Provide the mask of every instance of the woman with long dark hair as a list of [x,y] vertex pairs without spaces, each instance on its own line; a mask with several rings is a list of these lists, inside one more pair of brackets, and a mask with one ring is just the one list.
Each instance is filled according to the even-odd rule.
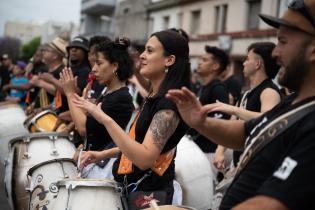
[[[173,199],[174,190],[173,183],[175,176],[175,166],[174,162],[176,146],[187,130],[187,126],[181,119],[175,104],[164,97],[168,89],[178,88],[185,86],[190,86],[190,69],[188,40],[178,33],[170,30],[153,33],[146,44],[144,52],[140,56],[140,60],[141,64],[140,73],[151,82],[151,87],[149,94],[142,105],[138,114],[135,118],[128,135],[116,123],[112,118],[101,110],[99,105],[97,106],[77,96],[73,102],[80,108],[84,109],[105,126],[113,140],[120,150],[121,153],[113,166],[113,173],[115,180],[123,184],[127,193],[139,191],[159,191],[164,193],[165,200],[160,203],[171,204]],[[91,152],[84,153],[82,158],[81,165],[83,167],[91,163],[96,162],[107,156],[107,152]]]

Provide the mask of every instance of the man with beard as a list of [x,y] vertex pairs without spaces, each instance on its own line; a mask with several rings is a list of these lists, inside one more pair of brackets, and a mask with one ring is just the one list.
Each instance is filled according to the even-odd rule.
[[315,0],[295,0],[290,3],[288,9],[281,18],[272,17],[267,15],[260,15],[264,22],[278,29],[278,43],[272,54],[281,66],[281,76],[278,80],[280,84],[287,87],[295,92],[274,108],[260,117],[246,122],[240,121],[226,121],[207,117],[206,113],[212,109],[212,104],[202,107],[194,95],[186,88],[169,91],[167,96],[176,102],[182,117],[189,125],[217,143],[236,149],[241,149],[245,147],[245,151],[238,166],[238,172],[227,191],[220,206],[221,210],[229,209],[238,210],[248,209],[257,210],[315,209],[315,205],[313,201],[315,194],[313,173],[315,173],[315,155],[314,151],[315,145],[315,113],[314,108],[315,92]]
[[[64,40],[57,36],[54,40],[46,45],[43,50],[43,60],[47,66],[49,70],[38,75],[33,75],[32,79],[30,80],[30,84],[37,87],[41,88],[41,89],[37,98],[35,101],[35,108],[49,108],[49,106],[54,100],[56,92],[58,89],[58,85],[59,75],[63,68],[64,68],[63,59],[66,55],[66,45]],[[67,107],[62,108],[67,110]]]

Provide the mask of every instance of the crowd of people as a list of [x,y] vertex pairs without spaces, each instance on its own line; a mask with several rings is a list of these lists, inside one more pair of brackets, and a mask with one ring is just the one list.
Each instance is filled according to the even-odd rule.
[[[162,192],[164,199],[162,204],[181,204],[181,190],[176,180],[175,166],[176,148],[184,134],[197,144],[208,159],[212,170],[214,187],[227,179],[227,173],[232,177],[220,205],[211,209],[270,209],[278,210],[315,208],[312,198],[315,194],[312,183],[313,162],[315,158],[313,150],[315,134],[314,115],[315,72],[313,68],[315,60],[315,0],[294,0],[281,18],[260,15],[261,20],[278,29],[278,43],[266,42],[249,43],[243,66],[243,75],[249,84],[246,88],[239,78],[233,74],[229,56],[225,51],[217,47],[206,45],[195,71],[191,71],[189,57],[189,36],[181,29],[170,29],[153,33],[144,46],[135,45],[128,38],[120,37],[113,40],[104,36],[95,36],[88,39],[82,36],[77,36],[68,44],[58,36],[51,42],[39,47],[31,60],[27,63],[20,61],[13,62],[8,54],[2,54],[0,72],[1,103],[19,103],[28,115],[33,116],[44,110],[53,110],[58,116],[54,131],[63,123],[67,125],[62,132],[73,135],[77,151],[73,158],[78,161],[82,178],[113,179],[124,186],[124,196],[139,191]],[[280,85],[273,83],[276,76]],[[233,149],[233,154],[229,153],[229,149]]]

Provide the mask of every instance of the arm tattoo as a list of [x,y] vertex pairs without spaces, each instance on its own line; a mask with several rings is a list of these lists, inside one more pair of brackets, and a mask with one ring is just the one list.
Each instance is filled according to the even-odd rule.
[[152,120],[149,128],[152,134],[153,139],[153,143],[162,151],[163,148],[167,141],[174,132],[176,129],[179,122],[179,118],[177,114],[172,110],[161,110],[156,113],[155,114]]

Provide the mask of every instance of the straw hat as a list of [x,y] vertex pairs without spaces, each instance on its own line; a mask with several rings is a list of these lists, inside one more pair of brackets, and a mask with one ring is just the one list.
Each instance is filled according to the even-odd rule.
[[66,43],[62,38],[58,37],[56,37],[53,41],[47,44],[47,45],[55,50],[61,55],[64,57],[66,57],[66,52],[67,54],[66,47]]

